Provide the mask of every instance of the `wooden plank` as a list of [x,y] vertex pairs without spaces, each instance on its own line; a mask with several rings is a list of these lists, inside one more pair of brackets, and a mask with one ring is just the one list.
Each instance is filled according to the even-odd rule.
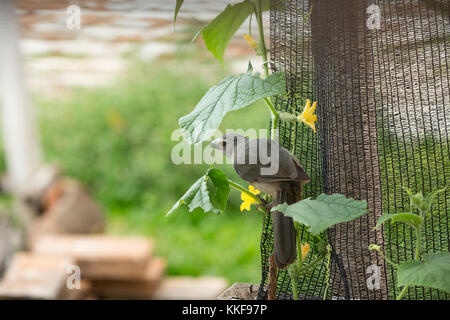
[[17,253],[14,257],[5,275],[0,283],[0,297],[4,299],[59,299],[66,289],[66,280],[69,274],[67,272],[69,266],[74,264],[72,259],[64,257],[52,257],[40,256],[27,253]]
[[191,277],[178,276],[176,277],[169,277],[162,280],[161,284],[155,292],[151,299],[158,300],[214,300],[227,288],[228,284],[226,279],[219,277],[201,277],[197,278]]
[[138,280],[96,280],[92,281],[92,293],[101,299],[149,299],[160,283],[166,269],[167,264],[165,259],[159,258],[152,258],[148,263],[145,275],[142,279]]
[[33,252],[40,255],[61,256],[65,256],[72,257],[80,268],[83,279],[142,279],[146,271],[147,263],[153,252],[153,244],[151,240],[140,237],[123,237],[100,235],[44,235],[37,238],[32,247]]

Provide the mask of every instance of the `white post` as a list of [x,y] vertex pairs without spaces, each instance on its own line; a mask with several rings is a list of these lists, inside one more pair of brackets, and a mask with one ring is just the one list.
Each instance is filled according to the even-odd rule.
[[19,42],[18,29],[16,23],[16,14],[14,4],[14,0],[0,0],[0,93],[2,105],[2,126],[8,177],[8,186],[14,194],[19,195],[24,191],[30,177],[39,167],[41,163],[41,151],[34,119],[33,109],[29,101],[24,82],[22,60],[19,49]]

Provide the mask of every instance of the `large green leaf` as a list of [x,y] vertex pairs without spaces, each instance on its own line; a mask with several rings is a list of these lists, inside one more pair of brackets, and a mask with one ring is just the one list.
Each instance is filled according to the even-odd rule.
[[406,285],[413,286],[424,286],[439,289],[450,293],[450,252],[439,252],[441,253],[429,254],[425,254],[423,261],[408,261],[403,263],[398,267],[397,274],[397,285],[402,286]]
[[202,28],[201,32],[206,46],[211,53],[223,64],[223,56],[226,48],[229,42],[235,33],[246,19],[253,11],[253,7],[250,0],[246,0],[236,4],[230,4],[215,18],[208,24]]
[[[218,169],[209,169],[206,174],[196,181],[181,198],[180,198],[166,215],[166,217],[172,213],[182,204],[184,204],[188,206],[190,213],[196,209],[200,209],[206,213],[211,212],[216,213],[220,213],[225,209],[230,189],[228,184],[226,175]],[[216,190],[213,195],[211,193],[208,187],[207,183],[208,177]]]
[[367,201],[363,200],[355,200],[340,194],[331,194],[333,195],[320,194],[315,201],[309,198],[290,205],[285,203],[272,208],[272,211],[282,211],[285,215],[293,217],[294,220],[310,228],[309,231],[313,234],[318,235],[330,227],[336,224],[349,221],[368,213],[367,205]]
[[406,212],[405,213],[391,214],[385,214],[380,217],[375,227],[375,229],[377,228],[387,221],[392,220],[390,221],[394,223],[399,222],[405,223],[411,226],[416,228],[423,224],[423,219],[418,215],[412,213]]
[[176,0],[176,4],[174,12],[174,27],[175,25],[178,13],[184,1],[185,0]]
[[270,75],[265,79],[261,79],[259,73],[252,74],[249,72],[236,76],[229,76],[223,80],[217,85],[211,88],[200,101],[192,112],[184,116],[179,119],[179,124],[185,131],[185,137],[189,143],[198,143],[204,141],[210,137],[214,129],[217,129],[221,123],[223,118],[229,111],[241,109],[249,105],[258,100],[266,97],[285,93],[285,79],[283,73],[275,73]]

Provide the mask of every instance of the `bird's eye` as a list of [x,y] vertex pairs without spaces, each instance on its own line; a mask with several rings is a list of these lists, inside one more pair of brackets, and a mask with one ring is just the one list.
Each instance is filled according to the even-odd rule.
[[224,139],[221,143],[223,148],[224,147],[226,146],[226,142]]

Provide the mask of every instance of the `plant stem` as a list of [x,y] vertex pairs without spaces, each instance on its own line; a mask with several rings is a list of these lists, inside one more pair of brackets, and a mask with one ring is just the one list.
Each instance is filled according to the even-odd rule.
[[259,45],[261,52],[263,60],[263,65],[266,78],[269,74],[268,63],[267,53],[267,49],[265,43],[264,31],[263,26],[262,13],[261,4],[261,0],[255,0],[255,16],[257,21],[259,34]]
[[244,187],[228,179],[227,180],[229,185],[239,191],[245,193],[251,197],[259,204],[263,204],[263,202],[254,194],[248,190]]
[[420,258],[421,240],[421,228],[419,225],[416,229],[416,247],[415,260],[419,260]]
[[394,267],[398,268],[399,264],[395,263],[389,259],[389,258],[385,256],[383,252],[381,250],[373,249],[368,249],[371,250],[376,250],[387,263],[390,264]]
[[[306,274],[317,266],[326,256],[327,255],[322,255],[317,258],[307,265],[305,267],[301,266],[301,269],[299,269],[298,264],[293,264],[288,270],[289,275],[291,279],[293,295],[294,300],[298,300],[298,278],[300,275],[304,275]],[[296,261],[301,261],[301,252],[300,255],[297,259],[299,259]]]
[[279,117],[279,115],[272,102],[269,98],[268,99],[267,97],[263,99],[273,115],[276,116],[277,120]]
[[295,300],[299,300],[298,289],[297,283],[298,279],[298,272],[296,264],[292,265],[291,266],[288,270],[289,275],[291,279],[293,295],[293,299]]
[[397,297],[396,300],[401,300],[408,289],[409,287],[410,286],[406,285]]
[[308,264],[309,265],[304,266],[300,272],[300,274],[304,274],[308,273],[308,272],[319,264],[326,256],[326,254],[320,256]]
[[297,248],[297,256],[296,263],[290,267],[289,271],[289,275],[291,279],[293,295],[294,300],[298,300],[298,284],[297,286],[298,279],[298,275],[299,275],[302,268],[303,260],[302,261],[301,244],[302,242],[300,237],[300,233],[299,231],[300,225],[298,222],[294,222],[295,230],[296,234]]
[[323,300],[326,300],[328,291],[330,286],[330,272],[331,254],[331,247],[328,243],[327,248],[327,263],[326,268],[327,266],[326,275],[326,282],[327,280],[326,286],[324,292]]
[[[258,26],[259,38],[259,46],[261,53],[263,61],[263,65],[265,77],[268,77],[269,73],[268,60],[267,51],[264,34],[262,14],[261,5],[261,0],[255,0],[254,4],[255,14]],[[276,130],[278,126],[279,115],[274,106],[270,98],[264,98],[264,100],[271,112],[272,125],[271,130],[271,139],[276,141]]]
[[[421,226],[419,226],[415,228],[416,230],[416,252],[414,258],[414,260],[420,260],[420,256],[421,240]],[[396,300],[401,300],[410,286],[406,285],[405,286],[398,296],[397,296]],[[421,217],[422,216],[422,212],[420,212]]]
[[272,140],[276,140],[276,133],[278,125],[279,115],[274,106],[272,102],[269,98],[265,98],[263,99],[271,112],[272,125],[271,128],[271,138]]
[[[416,249],[415,260],[419,260],[420,258],[421,240],[421,225],[419,225],[416,229]],[[423,220],[424,218],[425,220],[424,213],[419,207],[419,214]]]
[[296,232],[297,250],[297,271],[300,272],[302,268],[303,262],[302,252],[301,247],[302,241],[300,235],[300,225],[298,222],[294,222],[294,224]]

